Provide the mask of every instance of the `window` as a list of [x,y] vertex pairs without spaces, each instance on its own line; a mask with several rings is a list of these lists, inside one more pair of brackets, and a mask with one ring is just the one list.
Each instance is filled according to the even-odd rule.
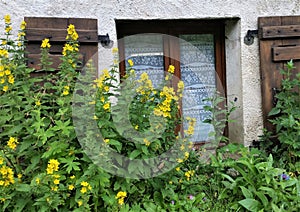
[[217,90],[222,91],[226,94],[225,51],[224,20],[176,20],[162,20],[158,21],[154,20],[141,20],[135,21],[121,20],[117,20],[116,25],[119,42],[121,76],[124,76],[128,59],[132,59],[134,63],[134,67],[138,77],[142,72],[146,71],[153,82],[154,86],[164,79],[164,72],[170,64],[175,66],[175,75],[185,82],[186,91],[192,99],[192,103],[183,97],[182,108],[183,115],[196,118],[197,124],[192,141],[196,143],[206,142],[209,131],[212,130],[210,125],[203,123],[209,114],[203,108],[203,99],[207,97],[207,93]]

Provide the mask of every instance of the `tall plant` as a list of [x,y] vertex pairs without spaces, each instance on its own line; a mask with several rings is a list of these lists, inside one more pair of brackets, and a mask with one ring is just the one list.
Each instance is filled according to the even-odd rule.
[[286,63],[286,69],[281,70],[281,72],[283,79],[281,83],[281,87],[280,92],[276,94],[277,102],[276,106],[270,111],[269,116],[274,116],[275,117],[269,121],[276,126],[276,134],[279,141],[278,152],[277,156],[278,156],[280,161],[286,165],[288,165],[291,170],[300,172],[300,110],[300,73],[295,74],[292,70],[296,69],[292,60]]

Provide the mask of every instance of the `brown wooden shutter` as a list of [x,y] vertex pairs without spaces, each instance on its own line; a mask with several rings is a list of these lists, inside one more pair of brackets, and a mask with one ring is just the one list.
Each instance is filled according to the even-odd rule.
[[268,120],[269,119],[268,114],[272,108],[276,104],[276,100],[273,95],[280,89],[282,77],[279,71],[284,68],[287,61],[293,59],[296,68],[295,73],[300,72],[300,16],[277,16],[275,17],[260,17],[258,21],[259,32],[260,58],[262,92],[262,107],[263,111],[264,127],[272,131],[274,128]]
[[79,36],[78,40],[80,47],[79,46],[80,59],[83,65],[95,54],[97,53],[98,47],[98,40],[97,19],[71,18],[59,18],[37,17],[25,17],[24,19],[27,24],[26,29],[26,37],[27,41],[26,50],[28,54],[28,66],[34,68],[38,70],[40,62],[40,49],[41,41],[45,38],[49,38],[51,46],[49,52],[53,62],[52,67],[56,69],[61,62],[60,58],[62,55],[62,51],[63,47],[66,42],[67,30],[69,24],[74,24],[76,30]]

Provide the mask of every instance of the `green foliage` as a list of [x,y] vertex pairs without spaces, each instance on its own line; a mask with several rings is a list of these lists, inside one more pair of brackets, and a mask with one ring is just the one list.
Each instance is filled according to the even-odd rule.
[[271,149],[271,152],[280,165],[286,167],[291,171],[300,173],[300,104],[300,95],[299,91],[300,87],[300,73],[294,73],[294,66],[293,61],[289,61],[286,65],[286,69],[280,71],[284,79],[281,82],[281,87],[279,92],[275,96],[277,100],[276,106],[270,111],[269,116],[271,117],[270,121],[276,128],[275,136],[267,132],[262,138],[262,148]]

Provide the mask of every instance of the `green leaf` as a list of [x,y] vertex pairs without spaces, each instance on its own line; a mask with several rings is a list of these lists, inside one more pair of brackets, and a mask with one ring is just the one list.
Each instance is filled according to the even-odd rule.
[[268,116],[271,116],[279,114],[281,111],[279,108],[276,107],[272,108],[273,109],[269,112]]
[[26,184],[18,184],[16,185],[16,189],[17,191],[26,192],[30,192],[31,190],[31,189],[30,185]]
[[249,199],[253,198],[253,196],[250,190],[249,190],[245,187],[244,186],[240,186],[240,187],[245,198],[249,198]]
[[252,212],[255,212],[259,210],[260,203],[257,200],[249,198],[247,198],[245,199],[238,202],[238,203],[242,205],[243,207]]
[[129,154],[129,158],[131,159],[135,159],[137,156],[141,154],[141,151],[139,150],[135,150],[133,151]]
[[262,193],[258,191],[259,192],[255,192],[255,193],[259,198],[263,204],[264,208],[266,208],[269,202],[268,201],[267,197]]

